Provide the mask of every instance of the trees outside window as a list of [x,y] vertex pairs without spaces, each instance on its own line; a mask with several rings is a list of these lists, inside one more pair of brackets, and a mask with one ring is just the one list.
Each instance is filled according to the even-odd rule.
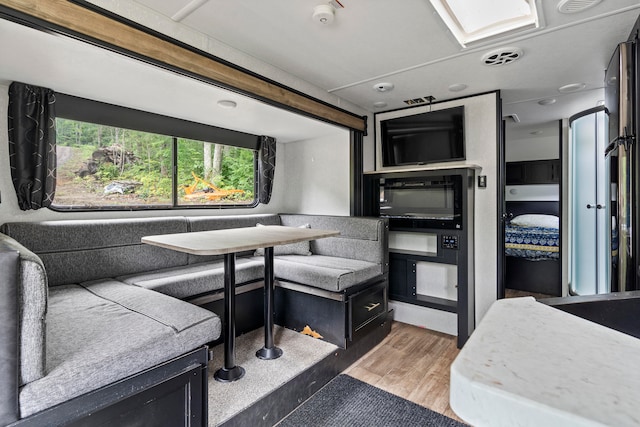
[[116,207],[128,208],[202,206],[222,206],[255,205],[256,152],[250,149],[179,138],[134,130],[58,118],[56,122],[57,130],[57,188],[52,208],[89,208]]

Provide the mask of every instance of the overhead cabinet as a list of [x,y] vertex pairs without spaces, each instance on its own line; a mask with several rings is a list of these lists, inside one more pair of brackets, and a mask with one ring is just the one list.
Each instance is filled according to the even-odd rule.
[[506,185],[547,184],[559,183],[561,179],[561,163],[559,159],[553,159],[549,160],[524,161],[516,162],[508,162],[506,165]]

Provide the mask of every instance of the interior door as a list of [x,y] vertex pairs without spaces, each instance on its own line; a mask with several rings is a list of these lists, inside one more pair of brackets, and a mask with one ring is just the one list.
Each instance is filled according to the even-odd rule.
[[571,228],[570,293],[580,295],[590,295],[609,292],[609,256],[610,250],[609,227],[610,210],[608,178],[609,168],[604,155],[605,145],[606,116],[603,107],[586,111],[573,117],[570,122],[571,140],[570,152],[571,166],[571,216],[570,220]]

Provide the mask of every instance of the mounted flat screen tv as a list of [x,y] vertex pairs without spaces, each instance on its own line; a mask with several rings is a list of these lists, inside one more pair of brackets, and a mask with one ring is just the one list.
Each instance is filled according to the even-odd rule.
[[465,160],[464,119],[464,105],[451,108],[391,119],[381,120],[381,142],[382,166],[387,167],[409,165],[418,165],[430,163]]

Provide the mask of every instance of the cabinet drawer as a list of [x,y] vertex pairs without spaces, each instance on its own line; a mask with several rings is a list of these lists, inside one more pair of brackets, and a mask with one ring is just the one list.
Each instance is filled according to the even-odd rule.
[[387,306],[386,286],[384,284],[362,291],[350,297],[351,319],[351,331],[354,332],[382,313],[386,312]]

